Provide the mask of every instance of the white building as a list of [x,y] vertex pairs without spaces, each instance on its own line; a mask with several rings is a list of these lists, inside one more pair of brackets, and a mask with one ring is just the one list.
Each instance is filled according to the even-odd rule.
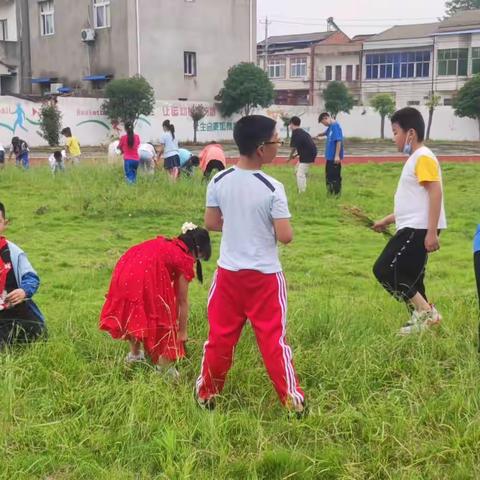
[[397,107],[412,105],[424,105],[432,92],[441,96],[442,105],[450,105],[456,93],[473,74],[480,73],[480,10],[469,10],[458,14],[441,22],[422,24],[395,26],[365,41],[363,49],[363,62],[362,101],[367,106],[372,97],[379,93],[389,93],[396,99]]

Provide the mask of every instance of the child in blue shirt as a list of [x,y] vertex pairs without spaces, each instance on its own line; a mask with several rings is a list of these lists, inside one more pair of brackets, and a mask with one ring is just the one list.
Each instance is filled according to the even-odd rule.
[[34,341],[46,332],[44,318],[37,306],[31,299],[39,288],[40,280],[24,252],[17,246],[6,239],[3,235],[8,223],[6,218],[4,205],[0,202],[0,352],[7,346],[19,343],[28,343]]
[[342,130],[339,124],[331,117],[329,113],[325,112],[319,116],[319,122],[327,128],[327,130],[319,135],[321,137],[326,136],[325,156],[326,164],[326,178],[327,192],[331,195],[340,196],[342,184],[341,169],[341,162],[344,157],[344,139]]

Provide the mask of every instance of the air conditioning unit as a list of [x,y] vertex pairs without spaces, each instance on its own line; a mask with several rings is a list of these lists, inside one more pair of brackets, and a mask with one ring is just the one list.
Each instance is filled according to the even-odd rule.
[[63,87],[64,86],[63,83],[51,83],[50,86],[50,93],[55,94],[59,94],[58,89]]
[[95,39],[95,30],[90,28],[86,28],[88,29],[82,29],[81,32],[81,38],[83,42],[93,42]]

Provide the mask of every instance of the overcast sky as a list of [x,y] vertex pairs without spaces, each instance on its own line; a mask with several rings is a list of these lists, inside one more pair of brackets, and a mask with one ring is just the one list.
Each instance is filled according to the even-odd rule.
[[435,21],[444,14],[445,0],[284,0],[257,0],[258,16],[259,23],[257,31],[258,41],[263,40],[265,35],[265,26],[260,23],[268,15],[272,22],[269,28],[269,35],[326,31],[326,19],[332,15],[340,28],[350,36],[366,33],[377,33],[397,24],[426,23]]

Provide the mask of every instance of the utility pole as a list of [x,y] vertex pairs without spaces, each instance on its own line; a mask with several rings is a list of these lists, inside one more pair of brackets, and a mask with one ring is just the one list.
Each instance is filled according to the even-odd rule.
[[269,26],[272,22],[268,20],[268,16],[266,16],[264,21],[260,21],[261,24],[265,24],[265,32],[264,53],[264,69],[267,73],[268,69],[268,50],[269,46],[268,37],[268,28]]

